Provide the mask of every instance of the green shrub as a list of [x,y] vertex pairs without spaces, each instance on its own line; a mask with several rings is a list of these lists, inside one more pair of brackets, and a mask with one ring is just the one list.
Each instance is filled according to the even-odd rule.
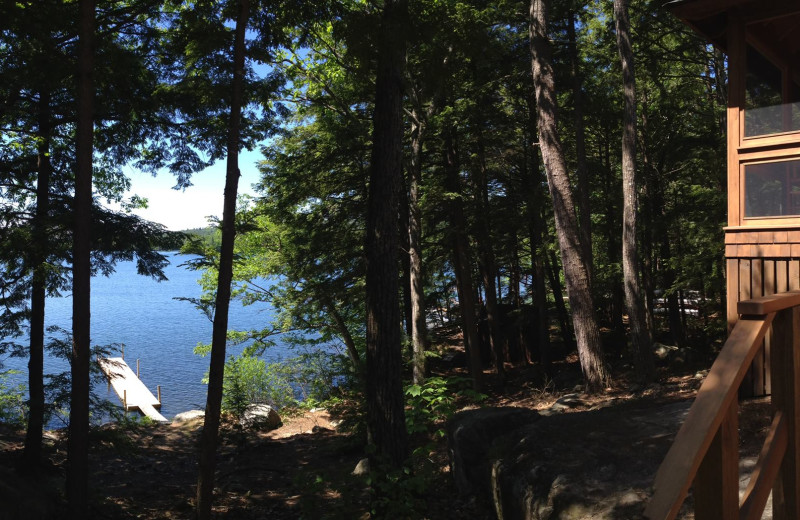
[[295,357],[284,360],[281,364],[285,367],[287,375],[300,398],[304,406],[315,407],[327,402],[332,398],[341,396],[340,387],[347,385],[349,374],[347,359],[343,356],[320,351],[314,351],[301,354]]
[[412,434],[433,431],[437,436],[442,437],[446,434],[442,425],[455,413],[458,399],[465,400],[472,402],[479,402],[485,399],[485,395],[475,391],[471,387],[471,380],[463,377],[432,377],[425,380],[421,385],[413,384],[405,388],[406,402],[406,424],[408,432]]
[[0,373],[0,422],[15,426],[23,426],[26,421],[26,417],[27,407],[25,402],[26,390],[25,385],[20,383],[15,385],[8,382],[10,375],[19,373],[19,371],[11,370]]
[[297,402],[294,397],[294,391],[285,367],[280,363],[267,364],[263,359],[250,355],[244,354],[236,357],[231,356],[226,363],[223,385],[223,394],[222,409],[235,415],[240,418],[249,404],[268,404],[277,408],[296,406]]

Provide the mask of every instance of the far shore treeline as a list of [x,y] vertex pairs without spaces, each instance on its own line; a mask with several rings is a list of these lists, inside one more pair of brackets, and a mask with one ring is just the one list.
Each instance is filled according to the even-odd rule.
[[189,242],[193,240],[202,242],[206,247],[217,248],[221,245],[221,232],[219,228],[215,226],[209,226],[204,228],[197,228],[181,230],[180,233],[186,235],[186,240],[183,245],[183,248],[189,248]]

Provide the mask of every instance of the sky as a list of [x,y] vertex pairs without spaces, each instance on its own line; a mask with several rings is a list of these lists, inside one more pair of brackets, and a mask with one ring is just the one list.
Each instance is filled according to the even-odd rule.
[[[225,179],[225,159],[192,176],[193,185],[183,190],[172,189],[176,182],[172,175],[165,171],[154,177],[149,174],[138,171],[126,171],[131,180],[131,189],[126,195],[126,199],[135,194],[148,199],[148,208],[135,210],[132,212],[147,220],[163,224],[169,229],[175,231],[205,227],[209,225],[207,217],[211,215],[221,218],[222,214]],[[256,195],[252,185],[260,181],[256,163],[264,157],[257,148],[253,151],[242,150],[239,157],[239,164],[241,175],[238,187],[238,193]]]

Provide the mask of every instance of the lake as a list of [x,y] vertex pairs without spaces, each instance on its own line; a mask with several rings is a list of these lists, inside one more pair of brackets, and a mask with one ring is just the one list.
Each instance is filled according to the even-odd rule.
[[[197,343],[211,343],[212,325],[208,318],[189,302],[176,300],[176,297],[198,298],[202,292],[198,282],[201,272],[190,270],[180,265],[195,257],[176,253],[165,253],[171,263],[164,271],[169,281],[160,282],[137,274],[135,262],[120,262],[110,277],[99,276],[92,279],[91,314],[92,345],[125,344],[125,358],[135,372],[136,359],[140,359],[140,378],[155,395],[157,384],[162,386],[162,414],[168,418],[189,409],[205,409],[206,385],[201,382],[208,369],[209,357],[200,357],[192,352]],[[229,315],[229,329],[241,330],[266,327],[272,316],[272,310],[267,304],[244,306],[232,300]],[[72,301],[70,297],[48,298],[46,305],[46,325],[71,330]],[[268,362],[276,361],[296,354],[279,343],[267,350],[263,357]],[[27,359],[5,358],[3,368],[23,371],[15,379],[27,381]],[[67,370],[67,362],[47,356],[45,363],[45,373],[56,373]],[[103,384],[96,392],[115,403],[120,403],[113,391],[108,392]],[[228,354],[238,354],[242,347],[228,347]]]

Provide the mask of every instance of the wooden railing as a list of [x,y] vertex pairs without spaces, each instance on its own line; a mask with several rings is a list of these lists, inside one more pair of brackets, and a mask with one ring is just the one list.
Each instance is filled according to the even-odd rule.
[[[800,439],[797,434],[800,421],[800,299],[800,291],[792,291],[744,301],[738,303],[739,319],[701,387],[687,417],[657,473],[654,485],[654,494],[645,511],[645,516],[652,520],[670,520],[676,517],[692,486],[696,520],[756,520],[761,518],[770,493],[773,494],[773,518],[777,520],[800,519]],[[752,361],[769,331],[773,416],[772,424],[743,498],[739,501],[738,390]]]
[[[773,516],[777,520],[800,519],[800,471],[798,427],[800,423],[800,302],[800,291],[792,291],[744,301],[738,303],[739,319],[702,385],[684,423],[656,475],[653,497],[644,514],[652,520],[670,520],[676,517],[692,486],[696,520],[760,520],[771,491]],[[738,390],[752,361],[769,331],[773,418],[772,423],[741,503],[739,499],[739,471]]]

